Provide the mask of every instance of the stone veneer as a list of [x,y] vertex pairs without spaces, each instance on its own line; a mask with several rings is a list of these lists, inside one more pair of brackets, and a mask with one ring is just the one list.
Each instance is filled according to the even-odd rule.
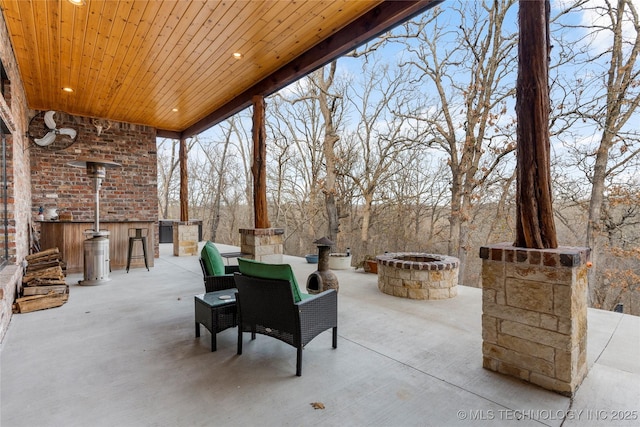
[[188,222],[173,222],[173,252],[174,256],[192,256],[199,255],[198,249],[199,233],[199,226],[197,223],[193,223],[186,221]]
[[507,243],[481,247],[482,269],[483,306],[482,324],[483,332],[483,368],[519,378],[564,395],[572,396],[587,374],[586,350],[587,336],[587,263],[590,252],[589,248],[561,247],[554,249],[534,249],[518,248]]
[[240,249],[242,253],[249,254],[244,256],[262,262],[277,263],[283,263],[283,244],[284,230],[277,228],[269,228],[259,229],[255,228],[253,229],[240,229],[241,241],[241,245]]
[[426,300],[445,299],[455,297],[457,293],[459,262],[457,258],[443,255],[409,252],[404,253],[390,253],[376,256],[378,267],[378,288],[384,293],[395,296],[413,299]]

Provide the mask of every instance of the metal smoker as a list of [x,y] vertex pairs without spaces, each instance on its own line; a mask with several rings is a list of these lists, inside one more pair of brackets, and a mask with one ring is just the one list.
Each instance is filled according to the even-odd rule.
[[109,281],[110,265],[109,231],[105,230],[100,230],[99,215],[99,193],[103,179],[106,177],[106,169],[109,168],[121,167],[119,163],[109,161],[89,159],[90,160],[79,160],[68,163],[69,166],[86,168],[87,176],[92,179],[95,193],[95,207],[94,228],[91,230],[85,230],[84,253],[84,280],[79,281],[79,285],[97,285]]
[[312,273],[308,278],[306,288],[309,294],[317,294],[330,289],[334,289],[338,292],[339,285],[337,277],[329,268],[329,259],[330,249],[335,243],[324,237],[312,242],[317,245],[319,253],[318,264],[318,270]]

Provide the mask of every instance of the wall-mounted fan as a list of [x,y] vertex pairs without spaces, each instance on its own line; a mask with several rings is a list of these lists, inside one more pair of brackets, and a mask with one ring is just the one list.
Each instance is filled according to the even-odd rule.
[[[77,132],[75,129],[66,127],[58,128],[54,118],[56,111],[45,111],[47,112],[42,112],[32,118],[29,123],[28,134],[31,139],[40,147],[47,147],[54,143],[58,139],[62,137],[66,137],[68,143],[66,146],[71,145],[75,140],[77,136]],[[43,115],[43,125],[39,126],[38,122],[34,122],[34,120]]]

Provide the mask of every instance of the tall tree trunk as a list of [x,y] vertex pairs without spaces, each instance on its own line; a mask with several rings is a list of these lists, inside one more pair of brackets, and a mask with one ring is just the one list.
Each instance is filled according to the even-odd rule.
[[462,213],[461,192],[462,194],[461,174],[457,170],[457,162],[451,162],[452,179],[451,194],[451,210],[449,220],[450,225],[448,247],[448,255],[457,257],[460,246],[460,240]]
[[253,99],[253,129],[252,133],[254,146],[253,153],[253,162],[252,169],[254,185],[254,220],[255,228],[270,228],[268,216],[268,209],[266,193],[266,138],[264,97],[256,95]]
[[337,239],[339,230],[339,218],[335,195],[336,195],[336,181],[337,175],[336,171],[335,158],[333,147],[338,139],[335,135],[331,136],[325,136],[324,147],[327,171],[324,195],[328,226],[327,233],[330,240],[337,243]]
[[528,248],[554,248],[558,247],[553,213],[550,166],[549,114],[550,107],[548,79],[548,61],[550,49],[549,24],[549,15],[550,5],[548,0],[520,1],[519,22],[520,29],[516,111],[518,121],[517,134],[518,138],[517,155],[517,183],[516,246]]
[[363,245],[367,245],[369,238],[369,230],[371,218],[372,205],[373,199],[373,194],[365,193],[363,195],[365,200],[362,212],[361,240]]
[[232,131],[230,127],[224,142],[223,153],[220,159],[218,167],[218,181],[214,198],[213,209],[213,218],[211,232],[211,240],[215,243],[217,236],[217,231],[220,221],[220,210],[225,178],[225,168],[228,149]]
[[[319,70],[318,78],[316,83],[319,89],[319,103],[324,122],[324,132],[323,153],[325,158],[326,170],[326,178],[324,186],[325,204],[328,225],[327,236],[330,240],[337,243],[337,239],[339,230],[339,219],[338,210],[336,202],[336,184],[337,176],[336,157],[334,148],[339,139],[333,120],[334,111],[329,102],[329,90],[333,84],[333,80],[335,73],[337,62],[333,61],[328,68],[326,67]],[[328,70],[328,76],[323,75],[325,68]]]

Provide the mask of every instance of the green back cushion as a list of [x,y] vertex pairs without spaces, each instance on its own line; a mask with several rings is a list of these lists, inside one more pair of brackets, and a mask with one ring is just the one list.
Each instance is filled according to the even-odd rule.
[[288,280],[291,284],[294,300],[296,302],[300,302],[302,299],[295,276],[289,264],[268,264],[253,260],[250,259],[238,258],[239,269],[242,274],[249,276],[266,279],[273,279]]
[[207,241],[203,248],[201,252],[201,257],[204,263],[206,272],[210,276],[219,276],[225,274],[225,269],[223,259],[215,245],[211,242]]

